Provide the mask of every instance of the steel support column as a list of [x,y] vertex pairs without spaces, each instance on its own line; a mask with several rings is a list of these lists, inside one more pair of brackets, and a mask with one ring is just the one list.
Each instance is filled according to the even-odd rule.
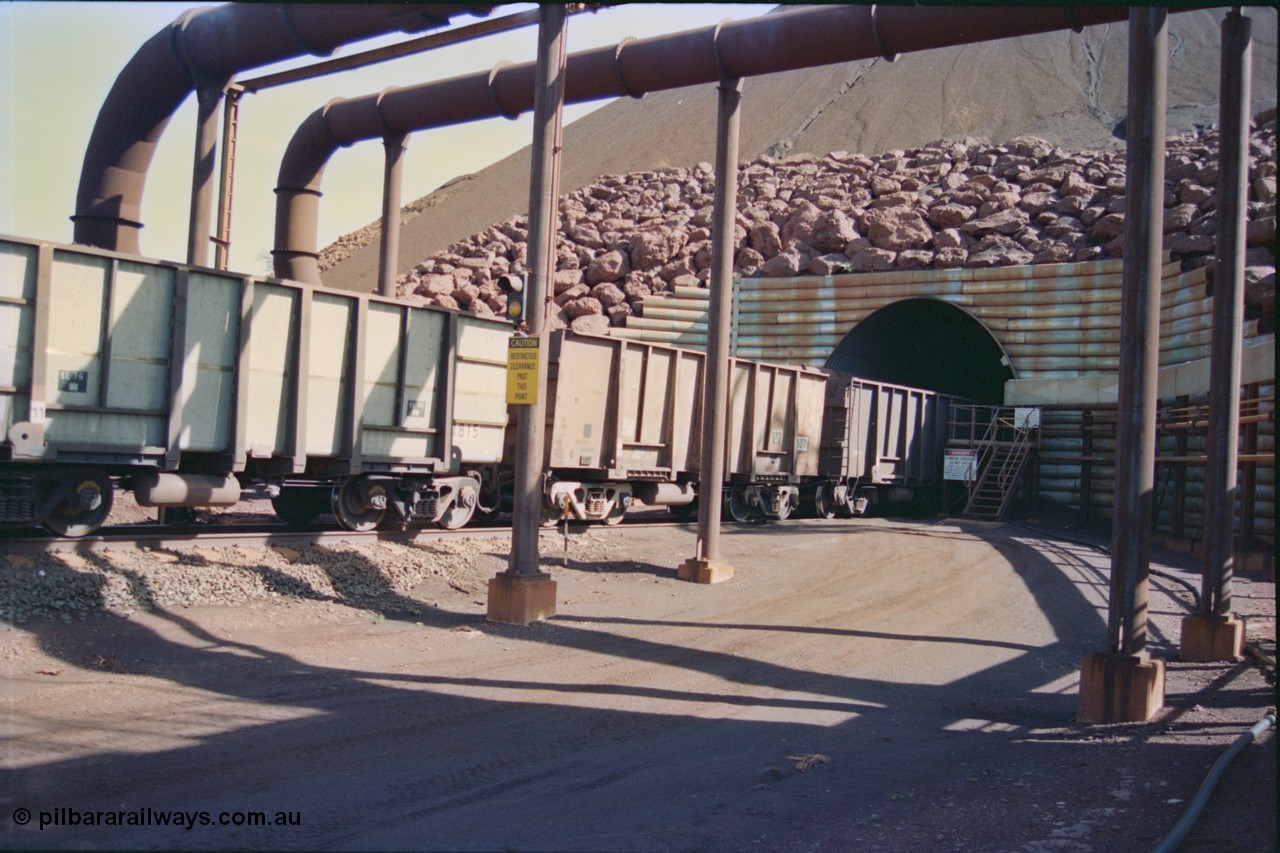
[[1250,79],[1252,53],[1250,20],[1235,9],[1221,23],[1218,215],[1216,266],[1213,292],[1208,427],[1206,439],[1205,504],[1203,523],[1204,556],[1200,610],[1182,621],[1180,656],[1189,661],[1231,660],[1243,653],[1244,623],[1230,614],[1235,541],[1234,528],[1237,476],[1248,179]]
[[1165,122],[1167,66],[1167,11],[1159,8],[1131,9],[1126,162],[1126,211],[1122,286],[1112,578],[1107,647],[1113,652],[1136,655],[1145,649],[1147,630],[1147,594],[1154,473],[1163,219]]
[[698,530],[694,556],[678,568],[679,577],[697,582],[712,583],[730,579],[734,569],[720,558],[719,545],[725,463],[735,230],[737,211],[738,162],[742,83],[740,78],[722,78],[719,87],[713,217],[713,248],[709,301],[707,351],[705,367],[700,457]]
[[1146,721],[1164,702],[1163,662],[1146,659],[1147,594],[1155,472],[1156,418],[1163,218],[1165,122],[1167,71],[1167,10],[1160,8],[1131,8],[1129,18],[1129,65],[1126,152],[1126,216],[1124,233],[1115,487],[1107,652],[1086,657],[1082,669],[1078,717],[1085,722]]
[[1251,56],[1251,21],[1234,9],[1222,22],[1217,251],[1213,293],[1206,478],[1204,531],[1205,557],[1201,606],[1204,613],[1226,614],[1230,611],[1237,473],[1246,222],[1248,190],[1249,120]]
[[212,202],[220,108],[222,101],[222,88],[207,85],[197,88],[198,112],[193,164],[187,254],[187,263],[196,266],[207,266],[212,217]]
[[540,339],[536,403],[517,407],[517,423],[512,546],[508,569],[490,582],[488,616],[491,621],[526,624],[555,614],[555,584],[539,567],[539,537],[543,498],[543,472],[549,340],[543,333],[553,289],[550,285],[555,259],[566,58],[565,7],[556,4],[540,5],[538,56],[534,96],[534,132],[532,144],[528,242],[528,281],[526,287],[526,314],[530,335]]
[[215,267],[220,270],[228,269],[232,211],[235,158],[240,100],[244,90],[236,84],[230,84],[226,90],[223,117],[222,142],[220,156],[220,176],[216,234],[214,238],[215,250]]
[[396,133],[384,137],[385,154],[382,217],[381,221],[378,284],[378,293],[383,296],[395,296],[396,289],[397,261],[401,228],[400,212],[403,165],[403,156],[406,150],[406,133]]

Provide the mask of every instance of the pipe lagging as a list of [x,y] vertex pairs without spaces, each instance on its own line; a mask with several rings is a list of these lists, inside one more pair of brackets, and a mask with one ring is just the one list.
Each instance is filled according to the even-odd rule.
[[[580,103],[622,95],[637,98],[651,92],[883,56],[1125,20],[1128,13],[1123,7],[929,7],[841,5],[794,8],[755,18],[585,50],[568,56],[565,77],[565,103]],[[512,118],[532,108],[534,63],[501,63],[489,71],[392,89],[372,95],[335,100],[302,123],[287,146],[278,175],[273,266],[276,277],[319,285],[318,232],[320,185],[327,161],[338,148],[394,132],[405,133],[500,116]]]
[[1256,723],[1250,729],[1235,740],[1213,765],[1193,800],[1179,821],[1154,849],[1154,853],[1173,853],[1186,838],[1210,799],[1227,766],[1244,748],[1265,732],[1276,724],[1276,711],[1273,707]]

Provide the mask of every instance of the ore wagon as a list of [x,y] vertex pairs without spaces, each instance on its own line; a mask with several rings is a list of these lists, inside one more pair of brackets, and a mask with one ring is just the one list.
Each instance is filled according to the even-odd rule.
[[505,323],[402,302],[50,243],[1,238],[0,248],[0,424],[0,522],[8,526],[42,526],[59,535],[82,536],[96,529],[110,512],[114,486],[132,489],[141,506],[185,508],[234,504],[250,482],[266,485],[282,518],[300,524],[329,511],[350,529],[370,529],[387,518],[455,527],[467,523],[478,501],[482,468],[500,462],[505,424]]
[[817,514],[822,517],[864,515],[878,506],[921,502],[940,493],[950,408],[955,398],[924,389],[870,380],[836,372],[827,379],[821,454],[821,477],[807,486],[807,493]]

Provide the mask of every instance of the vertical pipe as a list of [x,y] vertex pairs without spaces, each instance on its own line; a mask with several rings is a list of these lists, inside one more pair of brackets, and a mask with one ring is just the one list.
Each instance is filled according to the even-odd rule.
[[197,88],[198,113],[192,177],[187,254],[187,264],[201,266],[208,266],[208,247],[211,230],[211,211],[219,113],[222,97],[221,89],[208,85]]
[[223,120],[219,196],[215,245],[215,267],[220,270],[228,269],[235,161],[235,156],[240,100],[244,90],[233,83],[226,89]]
[[1204,520],[1205,563],[1203,569],[1201,607],[1205,614],[1227,615],[1230,611],[1237,476],[1241,356],[1243,315],[1251,57],[1251,22],[1235,8],[1224,18],[1221,28],[1220,117],[1217,251],[1212,310],[1209,407]]
[[386,136],[383,141],[385,150],[382,221],[379,258],[378,293],[383,296],[395,296],[398,250],[401,227],[401,195],[403,164],[407,134],[400,133]]
[[549,341],[542,335],[552,290],[549,286],[554,261],[566,61],[565,40],[565,8],[557,3],[539,6],[540,20],[534,111],[528,241],[528,281],[526,289],[526,311],[530,336],[540,337],[537,401],[531,405],[517,407],[517,443],[514,491],[513,536],[508,574],[528,576],[539,574],[538,540],[542,505],[542,466],[544,446]]
[[1120,342],[1115,493],[1108,628],[1109,651],[1135,656],[1145,650],[1147,630],[1147,599],[1154,476],[1157,374],[1158,369],[1167,66],[1167,9],[1131,8],[1126,153],[1126,210]]
[[713,216],[714,233],[711,286],[708,314],[707,356],[703,406],[702,440],[699,481],[700,503],[694,560],[712,561],[718,559],[722,503],[721,488],[725,475],[726,423],[727,419],[734,234],[737,210],[738,158],[742,83],[740,78],[721,80],[719,87]]

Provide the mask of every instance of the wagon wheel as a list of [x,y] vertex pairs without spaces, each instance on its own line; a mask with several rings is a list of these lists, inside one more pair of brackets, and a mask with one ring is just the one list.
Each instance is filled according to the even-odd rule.
[[363,483],[357,478],[350,478],[333,489],[330,502],[333,513],[344,528],[356,532],[365,532],[375,529],[385,516],[387,506],[389,502],[385,487],[378,483],[369,484]]
[[311,525],[317,517],[330,509],[323,490],[310,488],[284,488],[279,495],[272,499],[272,506],[277,516],[291,527],[301,528]]
[[89,471],[74,476],[67,484],[66,494],[42,522],[45,529],[58,536],[72,538],[87,536],[97,530],[110,513],[113,502],[113,490],[111,480],[103,472]]
[[836,515],[836,505],[832,491],[834,486],[824,483],[817,486],[814,495],[814,508],[816,516],[823,519],[833,519]]
[[725,492],[724,505],[724,511],[729,520],[736,522],[746,522],[751,518],[753,511],[747,500],[745,489],[731,489]]
[[540,522],[540,526],[544,528],[554,528],[560,521],[562,517],[561,510],[557,508],[543,507],[541,511]]
[[472,518],[477,506],[478,498],[475,488],[465,485],[459,492],[453,503],[435,523],[438,527],[451,530],[458,529],[466,525]]
[[625,516],[626,507],[621,501],[617,501],[610,512],[603,521],[606,526],[614,526],[620,524]]

